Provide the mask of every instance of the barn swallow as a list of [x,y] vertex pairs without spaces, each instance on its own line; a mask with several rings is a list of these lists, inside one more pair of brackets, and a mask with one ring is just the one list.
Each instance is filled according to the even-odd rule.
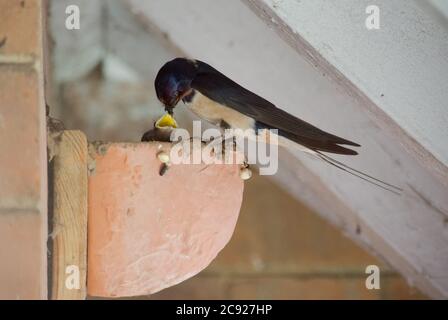
[[324,161],[332,165],[386,189],[400,189],[394,186],[352,168],[330,157],[322,152],[344,155],[358,155],[357,151],[345,146],[360,147],[359,144],[324,131],[284,111],[265,99],[241,86],[208,64],[201,61],[182,58],[177,58],[166,63],[159,71],[155,80],[155,88],[158,99],[162,102],[167,112],[172,114],[175,107],[181,100],[195,114],[201,118],[224,129],[253,129],[256,133],[263,129],[278,129],[278,135],[300,146],[302,150],[315,154]]

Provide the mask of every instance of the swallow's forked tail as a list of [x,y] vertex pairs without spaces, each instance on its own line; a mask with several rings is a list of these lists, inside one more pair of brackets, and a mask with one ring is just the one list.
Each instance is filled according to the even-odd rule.
[[333,166],[348,173],[372,184],[383,189],[398,195],[400,195],[403,190],[402,188],[396,186],[379,179],[360,171],[345,164],[327,155],[320,152],[321,151],[314,150],[315,153],[320,159]]

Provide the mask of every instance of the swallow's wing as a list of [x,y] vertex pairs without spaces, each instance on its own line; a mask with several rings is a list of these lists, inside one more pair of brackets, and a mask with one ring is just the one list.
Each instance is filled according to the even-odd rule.
[[278,108],[270,102],[242,87],[212,67],[202,62],[197,62],[200,64],[199,71],[192,83],[192,87],[211,99],[221,104],[234,109],[243,114],[253,118],[263,127],[279,130],[279,134],[287,138],[311,149],[341,154],[356,155],[356,151],[340,146],[339,144],[355,146],[359,146],[359,144],[353,142],[328,133]]

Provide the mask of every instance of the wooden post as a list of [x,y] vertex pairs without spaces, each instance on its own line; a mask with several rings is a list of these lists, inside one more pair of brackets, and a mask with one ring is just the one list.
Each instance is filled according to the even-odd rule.
[[52,172],[53,178],[50,186],[53,190],[52,205],[53,203],[52,230],[50,234],[52,250],[51,261],[51,299],[85,299],[86,293],[87,249],[87,164],[88,156],[86,135],[79,131],[63,131],[56,140],[55,153],[52,163],[53,168]]

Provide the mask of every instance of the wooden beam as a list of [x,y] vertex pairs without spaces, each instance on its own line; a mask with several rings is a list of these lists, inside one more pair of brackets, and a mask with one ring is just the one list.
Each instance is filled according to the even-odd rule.
[[55,146],[56,150],[52,163],[52,186],[53,190],[52,201],[53,208],[51,237],[52,241],[51,262],[51,299],[86,299],[87,246],[87,170],[88,150],[86,136],[81,131],[62,131]]

